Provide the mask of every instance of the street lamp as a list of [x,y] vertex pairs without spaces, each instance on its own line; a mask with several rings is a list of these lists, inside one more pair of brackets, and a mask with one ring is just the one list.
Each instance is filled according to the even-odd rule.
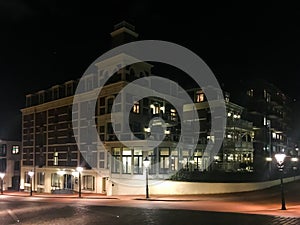
[[284,193],[283,182],[283,169],[284,165],[283,165],[286,155],[283,153],[277,153],[279,154],[275,154],[275,156],[277,163],[278,168],[280,172],[281,189],[281,201],[282,203],[281,210],[286,210],[285,201]]
[[28,174],[30,177],[30,196],[32,196],[32,191],[33,193],[32,186],[32,178],[34,174],[34,172],[33,171],[29,171]]
[[150,198],[149,197],[149,193],[148,182],[148,169],[150,165],[150,159],[149,161],[148,157],[146,157],[143,162],[143,164],[146,170],[146,199]]
[[79,184],[78,182],[79,186],[79,190],[78,195],[79,193],[78,197],[81,198],[81,174],[83,170],[83,168],[81,167],[77,167],[76,169],[79,174]]
[[1,183],[1,195],[3,195],[3,180],[5,175],[6,174],[2,172],[0,173]]

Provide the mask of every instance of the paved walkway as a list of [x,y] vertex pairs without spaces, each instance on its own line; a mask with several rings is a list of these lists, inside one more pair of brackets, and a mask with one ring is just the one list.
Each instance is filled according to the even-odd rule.
[[[57,194],[33,193],[34,199],[40,198],[46,201],[50,198],[54,201],[57,199],[69,199],[70,201],[77,200],[83,203],[88,204],[119,206],[139,207],[143,208],[152,207],[170,209],[180,209],[206,211],[221,212],[229,212],[251,214],[273,215],[274,216],[300,218],[300,193],[299,189],[300,185],[300,181],[287,184],[286,185],[285,193],[287,210],[280,210],[281,204],[280,187],[275,187],[261,191],[248,192],[244,193],[207,195],[150,195],[150,199],[146,199],[145,196],[134,196],[130,195],[118,196],[109,196],[98,194],[86,193],[82,193],[82,198],[79,198],[78,194]],[[31,197],[29,192],[20,192],[6,191],[3,195],[25,197],[27,200]]]
[[[96,194],[89,194],[83,193],[81,199],[79,199],[78,194],[43,194],[33,193],[32,199],[42,198],[55,200],[55,198],[61,199],[86,200],[99,200],[99,204],[103,203],[100,199],[107,200],[114,200],[113,203],[105,203],[107,205],[137,207],[149,207],[149,204],[157,207],[168,209],[172,208],[173,209],[196,210],[201,211],[228,212],[252,214],[270,215],[284,217],[300,217],[300,203],[287,203],[287,210],[280,210],[281,204],[278,198],[276,202],[272,201],[267,201],[263,203],[256,201],[241,201],[240,198],[230,197],[230,195],[215,195],[211,196],[207,195],[174,196],[168,195],[170,196],[152,196],[148,199],[143,196],[108,196]],[[28,200],[31,197],[28,192],[5,192],[3,195],[23,197]]]
[[[33,191],[32,196],[30,196],[30,192],[20,191],[6,191],[5,190],[4,195],[17,196],[22,197],[34,197],[53,198],[79,198],[79,194],[78,193],[72,194],[60,194],[42,193],[38,193],[34,192]],[[82,193],[81,196],[83,198],[91,198],[98,199],[96,198],[103,199],[117,199],[118,197],[104,195],[104,194],[86,193]]]

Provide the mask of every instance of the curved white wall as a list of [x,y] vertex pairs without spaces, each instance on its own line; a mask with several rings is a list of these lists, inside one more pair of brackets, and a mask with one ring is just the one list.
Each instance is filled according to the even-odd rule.
[[[245,183],[221,183],[189,182],[167,181],[155,181],[149,180],[149,190],[150,194],[163,195],[182,195],[205,194],[233,193],[259,190],[275,186],[280,184],[280,180],[276,180],[263,182]],[[145,181],[129,181],[125,184],[124,180],[119,182],[116,180],[114,180],[111,192],[109,193],[112,195],[145,195]],[[283,179],[285,183],[300,179],[300,176]]]

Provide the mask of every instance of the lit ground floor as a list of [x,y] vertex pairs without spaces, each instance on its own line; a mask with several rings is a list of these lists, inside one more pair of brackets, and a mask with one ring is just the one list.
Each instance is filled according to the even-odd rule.
[[78,172],[77,168],[51,167],[44,167],[40,168],[27,166],[23,166],[21,170],[20,186],[20,190],[29,191],[32,189],[32,191],[40,193],[59,193],[78,192],[80,188],[82,193],[94,193],[109,194],[108,192],[110,185],[108,173],[105,169],[99,172],[90,169],[88,170],[84,168],[81,172]]
[[[131,142],[126,143],[126,148],[121,142],[114,142],[106,143],[105,150],[102,151],[88,152],[81,151],[87,162],[95,167],[88,169],[84,167],[79,172],[77,167],[61,166],[67,162],[62,159],[54,160],[52,164],[58,164],[54,166],[48,166],[50,161],[41,167],[35,166],[22,166],[20,174],[20,190],[31,191],[42,193],[59,193],[76,192],[105,194],[109,195],[122,194],[143,194],[145,185],[146,173],[148,176],[149,186],[155,186],[162,183],[180,170],[199,171],[203,171],[208,168],[213,169],[224,169],[225,165],[227,169],[237,170],[242,163],[252,162],[252,151],[238,151],[228,154],[221,151],[217,156],[208,155],[205,151],[205,145],[198,145],[195,150],[192,146],[178,147],[176,142],[163,142],[157,147],[152,147],[144,141]],[[146,170],[144,163],[147,158],[149,164]],[[165,187],[160,186],[163,192]],[[75,161],[75,164],[82,164]]]
[[[80,173],[74,168],[37,168],[23,167],[21,173],[21,184],[20,189],[29,192],[31,190],[38,193],[71,193],[80,191],[83,193],[93,193],[110,195],[144,195],[146,192],[146,184],[148,180],[149,193],[154,194],[171,194],[178,195],[201,194],[232,193],[259,190],[278,185],[280,184],[280,180],[275,180],[262,182],[236,183],[218,183],[184,182],[172,181],[165,179],[162,177],[158,178],[154,175],[149,175],[147,180],[146,171],[145,169],[141,175],[127,175],[109,174],[108,171],[97,172],[92,170],[83,169]],[[284,182],[290,182],[299,179],[300,177],[293,177],[289,178],[285,178]]]
[[20,161],[18,160],[19,161],[4,159],[0,159],[0,167],[0,171],[3,176],[3,190],[19,190],[20,172],[19,173],[20,165]]

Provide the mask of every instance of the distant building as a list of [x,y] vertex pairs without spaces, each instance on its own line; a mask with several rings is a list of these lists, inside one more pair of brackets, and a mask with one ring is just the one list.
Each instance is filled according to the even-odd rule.
[[253,122],[254,132],[255,166],[257,170],[264,171],[268,171],[268,166],[270,173],[271,165],[266,165],[266,157],[274,157],[275,154],[279,152],[283,152],[290,156],[298,156],[298,150],[295,140],[289,136],[291,125],[291,99],[278,88],[274,85],[264,80],[251,80],[243,83],[243,89],[240,94],[240,104],[247,108],[247,119]]
[[[254,136],[253,123],[245,119],[245,115],[244,108],[241,106],[230,102],[230,98],[229,93],[224,93],[226,108],[227,122],[226,124],[225,135],[222,146],[217,155],[213,156],[209,154],[205,155],[204,151],[208,140],[214,141],[216,131],[211,131],[211,119],[211,110],[214,110],[209,104],[203,91],[199,89],[194,89],[188,90],[189,95],[194,101],[194,106],[197,109],[200,122],[200,133],[197,148],[192,158],[193,169],[202,171],[207,168],[207,165],[210,161],[214,161],[208,168],[210,170],[215,170],[229,172],[245,171],[252,172],[253,170],[253,154],[254,150],[253,145]],[[184,113],[188,115],[190,107],[187,104],[184,108]],[[222,90],[219,90],[219,94],[221,94]],[[210,104],[214,104],[212,101]]]
[[5,174],[4,181],[4,190],[12,189],[17,190],[19,190],[20,174],[20,170],[21,152],[22,146],[20,141],[12,141],[0,140],[0,172]]

